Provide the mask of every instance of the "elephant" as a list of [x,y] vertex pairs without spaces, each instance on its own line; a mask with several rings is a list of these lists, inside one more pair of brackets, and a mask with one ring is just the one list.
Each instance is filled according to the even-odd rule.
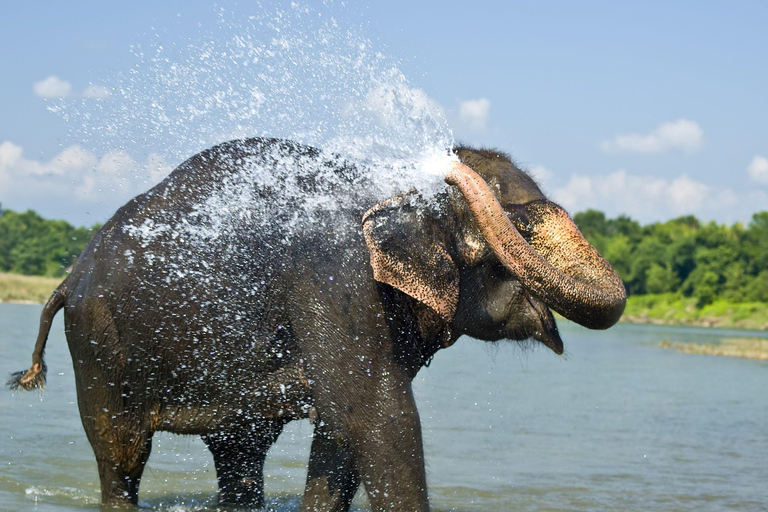
[[[71,271],[44,306],[30,370],[12,375],[11,388],[43,388],[46,368],[43,353],[53,316],[63,307],[66,335],[75,373],[79,412],[98,465],[102,503],[137,503],[140,480],[156,430],[202,436],[214,457],[221,504],[262,507],[265,456],[287,422],[309,417],[315,425],[301,510],[345,511],[362,483],[373,510],[429,511],[420,421],[411,387],[412,379],[437,353],[464,335],[488,341],[534,339],[560,355],[564,347],[552,311],[591,329],[607,329],[619,320],[627,299],[622,279],[585,239],[564,209],[546,198],[535,181],[502,152],[456,145],[445,167],[445,185],[431,195],[415,190],[385,198],[377,197],[364,165],[288,140],[253,138],[223,143],[192,156],[155,187],[126,203],[91,239]],[[324,201],[334,203],[327,208],[311,206]]]

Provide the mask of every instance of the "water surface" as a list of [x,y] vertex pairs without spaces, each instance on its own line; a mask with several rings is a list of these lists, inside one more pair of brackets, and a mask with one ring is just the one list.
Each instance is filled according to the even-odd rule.
[[[567,357],[558,357],[545,348],[524,351],[512,343],[488,344],[466,338],[436,356],[431,366],[420,371],[415,386],[423,427],[432,508],[439,511],[574,510],[766,510],[768,502],[768,362],[683,354],[657,347],[663,339],[713,344],[725,337],[768,336],[764,333],[697,328],[621,325],[607,331],[591,331],[561,321]],[[73,511],[99,509],[99,484],[93,455],[81,426],[76,403],[74,379],[60,314],[56,319],[47,348],[48,384],[42,401],[36,392],[19,395],[0,391],[0,510]],[[199,438],[161,433],[154,437],[153,452],[142,480],[140,507],[162,511],[208,511],[216,509],[215,471],[212,458]],[[271,511],[298,511],[313,427],[306,421],[289,424],[269,455],[266,471],[266,490]],[[0,376],[28,367],[35,339],[40,306],[0,304]],[[363,511],[368,508],[362,491],[355,502]]]

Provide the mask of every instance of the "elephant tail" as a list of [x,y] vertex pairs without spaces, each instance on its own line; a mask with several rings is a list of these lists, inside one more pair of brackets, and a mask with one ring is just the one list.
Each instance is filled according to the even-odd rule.
[[32,358],[32,365],[28,370],[13,373],[9,381],[5,384],[13,391],[20,389],[26,391],[34,389],[43,389],[46,381],[46,373],[47,369],[44,359],[44,352],[52,321],[57,312],[65,305],[66,295],[66,285],[67,281],[66,278],[53,293],[45,305],[41,314],[40,321],[39,331]]

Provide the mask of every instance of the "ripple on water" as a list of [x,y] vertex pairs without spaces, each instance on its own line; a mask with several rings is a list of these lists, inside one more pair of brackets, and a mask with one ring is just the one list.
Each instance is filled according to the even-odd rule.
[[101,503],[98,497],[85,490],[68,487],[53,487],[31,486],[25,489],[26,496],[36,501],[43,497],[56,499],[45,501],[51,503],[73,503],[84,505],[92,505]]

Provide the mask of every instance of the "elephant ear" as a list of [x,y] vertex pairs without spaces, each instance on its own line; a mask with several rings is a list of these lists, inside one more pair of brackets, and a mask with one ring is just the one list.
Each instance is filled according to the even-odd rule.
[[447,321],[451,321],[455,313],[459,295],[459,271],[447,249],[447,236],[435,217],[427,212],[423,201],[414,192],[386,200],[376,205],[366,212],[362,221],[364,237],[370,252],[370,261],[375,279],[399,290],[427,305]]

